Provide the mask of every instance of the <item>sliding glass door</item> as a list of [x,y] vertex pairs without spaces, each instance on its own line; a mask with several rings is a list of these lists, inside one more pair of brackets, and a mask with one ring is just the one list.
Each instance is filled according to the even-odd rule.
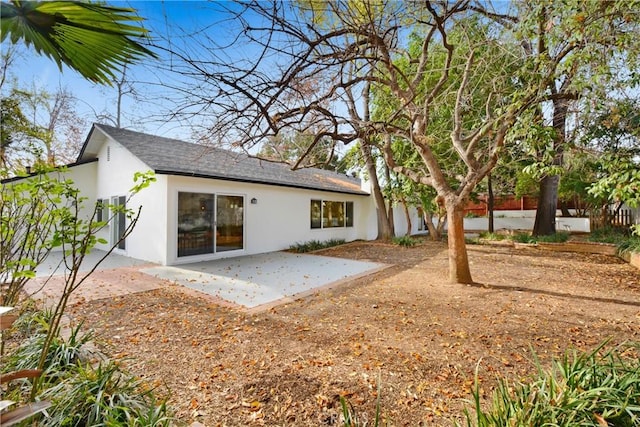
[[244,196],[217,195],[205,193],[178,192],[178,248],[177,253],[178,257],[217,253],[218,252],[243,249],[243,219]]
[[216,252],[217,252],[243,249],[243,210],[244,198],[241,196],[233,196],[217,195],[216,222]]

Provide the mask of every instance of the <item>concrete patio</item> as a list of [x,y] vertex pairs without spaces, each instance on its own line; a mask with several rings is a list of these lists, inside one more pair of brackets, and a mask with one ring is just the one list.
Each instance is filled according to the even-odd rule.
[[[353,279],[376,272],[387,267],[383,264],[308,254],[295,254],[287,252],[269,253],[170,266],[161,266],[115,254],[109,255],[98,268],[75,292],[71,303],[113,297],[175,285],[206,294],[214,298],[247,309],[258,309],[280,304]],[[52,253],[37,271],[37,279],[28,283],[27,292],[51,304],[61,294],[64,283],[64,271],[61,253]],[[106,254],[95,249],[83,262],[81,271],[87,272]]]

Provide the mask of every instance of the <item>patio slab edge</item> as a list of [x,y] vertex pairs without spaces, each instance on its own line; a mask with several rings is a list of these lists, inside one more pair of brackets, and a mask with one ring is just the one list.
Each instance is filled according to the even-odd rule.
[[298,300],[335,288],[364,277],[378,273],[392,266],[391,264],[384,264],[379,267],[354,275],[334,281],[330,283],[288,296],[263,304],[252,307],[248,307],[236,304],[233,304],[237,307],[240,307],[243,311],[249,314],[257,314],[288,303],[292,303]]

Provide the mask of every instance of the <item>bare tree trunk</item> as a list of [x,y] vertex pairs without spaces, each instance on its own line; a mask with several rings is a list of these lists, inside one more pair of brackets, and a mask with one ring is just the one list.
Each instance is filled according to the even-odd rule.
[[411,217],[409,209],[405,200],[401,200],[407,223],[407,230],[405,235],[407,236],[411,236],[412,232],[412,224]]
[[557,196],[558,192],[559,176],[555,175],[553,176],[545,176],[540,183],[540,191],[534,226],[533,234],[535,236],[553,235],[556,231],[556,224],[555,220],[557,207]]
[[494,198],[491,172],[487,176],[488,197],[487,201],[488,219],[488,229],[489,233],[494,233]]
[[[559,176],[554,174],[553,176],[545,176],[540,182],[539,200],[536,215],[533,232],[533,236],[540,236],[556,234],[556,226],[555,219],[558,202]],[[553,127],[555,131],[555,136],[553,142],[553,149],[555,153],[552,163],[555,166],[562,166],[568,108],[569,104],[567,99],[554,99],[553,104]],[[554,85],[551,88],[552,93],[556,90]]]
[[468,260],[464,232],[464,206],[454,201],[447,201],[446,204],[448,227],[448,239],[449,275],[449,281],[453,283],[471,284],[474,283],[471,276]]
[[361,153],[364,159],[371,186],[372,193],[375,203],[378,229],[377,240],[391,240],[393,236],[393,231],[389,226],[389,219],[387,214],[386,205],[377,176],[377,171],[371,153],[371,148],[366,141],[361,141],[360,144]]
[[562,213],[560,214],[564,217],[572,217],[572,215],[567,205],[567,202],[562,200],[559,201],[560,208]]
[[[386,219],[388,223],[388,227],[391,233],[391,238],[395,237],[395,225],[393,205],[393,201],[391,198],[394,196],[390,196],[389,204],[388,202],[387,207],[387,217]],[[384,171],[385,179],[390,190],[387,194],[393,194],[391,186],[392,181],[389,167],[386,162],[382,165]]]
[[431,215],[427,215],[426,211],[424,215],[426,225],[429,232],[430,240],[434,241],[438,241],[441,240],[442,236],[442,227],[439,226],[443,224],[440,222],[438,227],[437,228],[433,222],[432,217]]

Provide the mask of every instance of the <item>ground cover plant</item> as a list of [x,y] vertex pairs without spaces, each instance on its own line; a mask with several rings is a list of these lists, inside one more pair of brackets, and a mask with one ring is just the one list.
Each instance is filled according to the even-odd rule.
[[537,376],[529,382],[511,381],[499,378],[498,384],[491,397],[488,408],[483,407],[480,390],[476,387],[472,394],[474,398],[474,410],[465,410],[467,426],[488,427],[513,425],[524,426],[540,426],[551,425],[560,427],[583,426],[636,426],[640,424],[640,366],[638,362],[640,345],[636,343],[626,343],[613,348],[604,349],[606,342],[594,350],[582,353],[572,351],[553,361],[551,369],[546,369],[537,364]]
[[[153,386],[164,384],[172,391],[168,401],[180,421],[229,426],[288,425],[304,426],[343,425],[342,397],[359,422],[373,425],[379,397],[379,425],[446,426],[465,422],[464,410],[473,399],[476,380],[484,403],[489,402],[502,377],[511,384],[535,382],[537,364],[547,370],[568,351],[589,352],[607,339],[611,348],[626,341],[640,342],[640,273],[617,257],[482,245],[470,246],[471,259],[480,282],[472,286],[447,283],[447,253],[445,244],[424,241],[400,251],[397,245],[377,242],[358,242],[322,250],[321,255],[382,262],[392,267],[308,297],[259,312],[250,312],[221,306],[209,297],[170,286],[152,291],[74,305],[71,315],[96,331],[101,347],[125,368]],[[113,280],[127,280],[118,274]]]
[[619,254],[634,252],[640,252],[640,234],[632,230],[616,227],[606,227],[601,229],[596,230],[590,234],[589,241],[601,243],[606,243],[615,244]]
[[293,252],[299,253],[303,253],[310,252],[344,244],[346,240],[342,239],[330,239],[325,241],[312,240],[305,242],[295,244],[290,246],[289,250]]
[[[31,418],[40,426],[82,426],[86,425],[167,426],[172,422],[169,409],[148,384],[122,369],[119,364],[105,360],[106,356],[93,354],[87,347],[94,338],[93,332],[83,330],[83,324],[71,328],[66,338],[56,335],[48,348],[42,375],[35,379],[38,383],[36,400],[45,400],[53,402],[45,417],[41,414]],[[52,310],[39,311],[30,306],[15,323],[9,335],[7,352],[1,356],[1,373],[37,368],[52,316]],[[33,383],[24,381],[11,381],[3,393],[1,398],[17,401],[27,400],[33,389]]]
[[418,240],[410,236],[402,236],[398,237],[394,237],[392,240],[393,243],[400,246],[407,247],[415,246],[418,242]]

